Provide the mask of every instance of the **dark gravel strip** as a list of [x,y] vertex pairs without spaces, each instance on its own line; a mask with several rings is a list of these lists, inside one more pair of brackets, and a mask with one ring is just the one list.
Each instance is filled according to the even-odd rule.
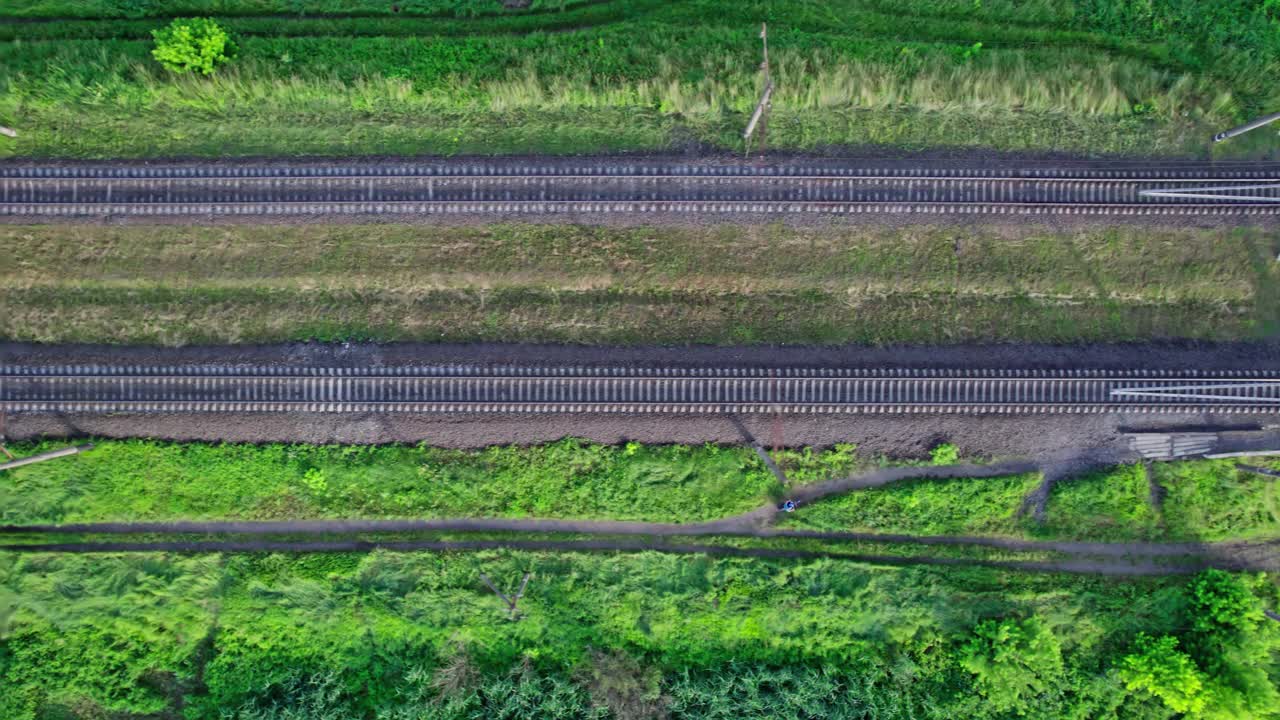
[[253,345],[167,347],[70,344],[0,343],[0,364],[46,365],[176,365],[191,364],[356,367],[392,367],[430,364],[616,366],[699,368],[734,366],[769,368],[987,368],[1128,370],[1133,369],[1184,370],[1280,370],[1280,338],[1267,341],[1224,343],[1189,341],[1063,345],[1027,343],[990,344],[864,346],[589,346],[558,344],[486,343],[451,344],[407,343],[296,343]]

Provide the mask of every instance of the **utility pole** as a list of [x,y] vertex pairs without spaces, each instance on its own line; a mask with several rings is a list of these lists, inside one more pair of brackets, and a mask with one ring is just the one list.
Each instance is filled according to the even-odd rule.
[[771,98],[774,87],[771,79],[767,49],[767,24],[762,23],[760,37],[762,41],[763,61],[760,67],[764,77],[764,88],[761,98],[752,114],[743,136],[747,146],[747,152],[750,153],[749,143],[752,135],[758,126],[760,130],[759,149],[762,155],[765,149],[767,129],[768,112],[771,105]]

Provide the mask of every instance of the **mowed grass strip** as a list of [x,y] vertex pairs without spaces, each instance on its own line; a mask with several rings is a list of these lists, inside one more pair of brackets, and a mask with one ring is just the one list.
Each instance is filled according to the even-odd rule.
[[187,344],[319,340],[509,340],[626,344],[661,343],[841,343],[1128,340],[1173,337],[1216,339],[1248,338],[1275,331],[1276,308],[1266,288],[1280,281],[1269,236],[1250,230],[1156,230],[1145,228],[1064,231],[1036,230],[1013,237],[1003,228],[911,228],[743,226],[615,228],[510,224],[480,227],[362,226],[85,227],[81,226],[3,226],[0,236],[10,260],[0,270],[0,337],[11,341]]

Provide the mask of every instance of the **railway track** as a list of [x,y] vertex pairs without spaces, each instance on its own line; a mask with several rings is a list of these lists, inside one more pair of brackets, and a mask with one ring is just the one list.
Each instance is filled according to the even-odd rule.
[[509,160],[405,163],[273,164],[48,165],[0,164],[0,218],[130,216],[155,217],[212,216],[417,215],[514,214],[518,215],[695,213],[844,215],[897,213],[1046,215],[1248,216],[1280,214],[1280,163],[1261,163],[969,168],[941,164],[875,167],[862,164],[754,164],[609,161],[545,162]]
[[1187,373],[1151,371],[863,370],[832,368],[662,368],[444,365],[440,366],[361,368],[254,366],[0,366],[0,410],[11,413],[208,413],[245,412],[522,414],[527,413],[647,413],[697,415],[771,413],[804,414],[877,413],[1185,413],[1191,411],[1280,414],[1280,372]]

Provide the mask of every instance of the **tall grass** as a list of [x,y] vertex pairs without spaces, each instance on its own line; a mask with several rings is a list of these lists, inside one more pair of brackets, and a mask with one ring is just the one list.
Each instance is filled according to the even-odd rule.
[[[292,137],[304,128],[359,127],[375,139],[394,124],[411,124],[426,139],[430,118],[447,117],[459,147],[486,147],[487,120],[528,113],[581,119],[582,135],[622,136],[603,109],[635,118],[636,137],[662,137],[678,126],[707,142],[724,143],[755,104],[760,90],[754,22],[785,15],[772,37],[776,147],[805,147],[857,138],[906,142],[909,136],[937,144],[1080,147],[1120,152],[1145,144],[1164,151],[1237,119],[1280,96],[1280,89],[1259,80],[1276,57],[1235,53],[1211,64],[1184,57],[1144,33],[1101,35],[1044,3],[934,6],[918,2],[898,14],[883,3],[848,1],[835,6],[796,0],[777,6],[759,2],[724,5],[702,0],[647,6],[633,18],[554,33],[503,33],[500,24],[469,34],[465,20],[413,35],[342,36],[339,29],[295,34],[289,20],[258,19],[235,64],[209,79],[163,73],[149,58],[147,40],[48,40],[0,43],[0,121],[25,120],[30,130],[0,147],[0,153],[63,147],[79,152],[86,144],[115,142],[120,149],[138,145],[124,135],[157,135],[170,147],[189,147],[208,134],[204,122],[246,125],[243,141],[233,141],[227,152],[253,152],[249,137]],[[943,115],[907,126],[900,112]],[[545,146],[583,142],[582,138],[549,138]]]
[[[452,73],[427,82],[409,77],[370,75],[348,79],[334,74],[271,76],[261,64],[246,62],[208,78],[190,75],[171,77],[157,72],[140,60],[120,60],[103,49],[78,54],[75,73],[56,71],[40,77],[24,74],[5,78],[4,107],[79,105],[106,110],[160,112],[176,111],[213,115],[343,114],[393,116],[433,110],[510,112],[580,110],[636,107],[671,115],[712,115],[749,112],[758,98],[758,73],[735,60],[705,57],[693,72],[669,58],[661,59],[653,76],[637,80],[544,74],[532,60],[493,79],[474,79]],[[1032,59],[1020,51],[993,51],[962,65],[907,59],[893,62],[843,61],[832,52],[785,50],[774,53],[775,107],[779,112],[854,109],[913,109],[934,112],[999,112],[1020,111],[1123,118],[1133,115],[1136,107],[1163,116],[1226,122],[1240,111],[1231,91],[1208,78],[1157,70],[1132,59],[1084,60],[1063,51],[1041,51]],[[1051,75],[1039,69],[1047,63],[1059,68]]]

